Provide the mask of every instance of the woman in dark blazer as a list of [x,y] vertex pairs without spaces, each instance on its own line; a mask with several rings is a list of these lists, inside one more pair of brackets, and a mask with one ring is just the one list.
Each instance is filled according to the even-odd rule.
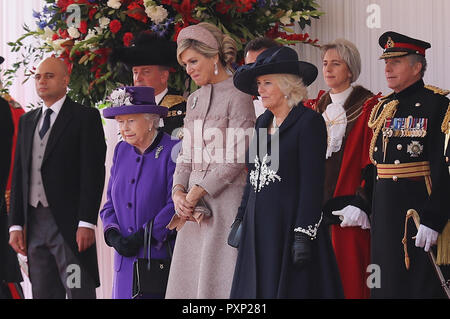
[[242,233],[231,293],[231,298],[338,298],[343,296],[341,284],[335,258],[327,230],[322,225],[321,203],[323,191],[326,143],[326,128],[322,117],[312,110],[305,108],[301,102],[307,95],[306,86],[311,84],[317,76],[317,68],[311,64],[298,61],[297,52],[287,47],[274,47],[261,53],[254,64],[242,66],[234,76],[234,84],[239,90],[252,95],[260,95],[264,106],[267,110],[257,119],[255,135],[247,155],[247,165],[249,173],[246,187],[237,218],[242,221]]

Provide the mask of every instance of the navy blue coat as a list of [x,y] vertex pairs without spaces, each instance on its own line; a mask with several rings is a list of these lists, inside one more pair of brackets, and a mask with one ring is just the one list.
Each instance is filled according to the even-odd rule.
[[[322,222],[321,206],[323,193],[326,144],[326,127],[321,115],[300,104],[291,110],[277,132],[272,136],[260,133],[270,125],[274,115],[267,110],[256,121],[256,132],[247,155],[247,165],[249,172],[247,183],[238,216],[242,218],[242,234],[231,294],[231,298],[342,298],[343,293],[338,270],[328,231]],[[308,264],[299,269],[292,264],[291,249],[294,238],[294,229],[310,236],[312,247],[312,257]],[[269,161],[267,155],[273,157]]]

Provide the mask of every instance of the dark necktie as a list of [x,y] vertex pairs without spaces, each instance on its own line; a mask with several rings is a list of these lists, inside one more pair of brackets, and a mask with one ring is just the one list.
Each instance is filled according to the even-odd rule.
[[39,132],[39,135],[41,139],[44,137],[50,126],[50,117],[53,111],[51,109],[47,109],[45,114],[45,118],[44,119],[43,124]]

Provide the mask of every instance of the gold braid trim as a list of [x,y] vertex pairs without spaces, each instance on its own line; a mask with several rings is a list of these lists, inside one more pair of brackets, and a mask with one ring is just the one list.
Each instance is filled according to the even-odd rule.
[[384,108],[376,119],[375,118],[378,111],[385,101],[382,100],[375,106],[370,115],[368,124],[369,128],[373,129],[374,131],[370,145],[369,154],[371,162],[375,165],[375,161],[373,157],[373,154],[377,138],[385,122],[386,118],[393,117],[397,109],[397,105],[399,104],[399,100],[393,100],[384,105]]
[[434,92],[435,94],[439,94],[445,96],[449,94],[450,92],[450,90],[442,89],[438,87],[430,85],[425,85],[425,88],[430,90]]
[[163,107],[171,108],[171,107],[179,104],[186,101],[184,97],[177,95],[166,95],[160,103],[160,106],[165,106]]
[[442,123],[441,128],[442,132],[445,134],[449,134],[450,132],[450,103],[449,103],[446,114]]

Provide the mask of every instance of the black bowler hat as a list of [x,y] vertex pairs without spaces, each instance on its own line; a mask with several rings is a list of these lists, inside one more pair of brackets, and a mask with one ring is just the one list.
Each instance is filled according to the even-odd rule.
[[146,31],[140,33],[130,47],[115,48],[112,53],[109,59],[110,64],[114,65],[118,62],[121,62],[125,64],[129,67],[145,65],[157,65],[170,67],[174,67],[177,65],[176,52],[176,42],[160,37],[155,33]]
[[431,47],[430,43],[409,37],[392,31],[389,31],[382,34],[379,39],[379,44],[384,50],[383,54],[380,57],[380,59],[384,59],[394,57],[405,56],[409,54],[415,54],[425,56],[425,50]]
[[259,95],[256,82],[256,77],[268,74],[293,74],[302,78],[304,84],[308,86],[314,82],[318,74],[318,70],[313,64],[299,60],[296,51],[288,47],[282,46],[281,47],[277,46],[277,47],[268,48],[259,55],[254,63],[239,67],[235,74],[233,79],[235,87],[245,93],[253,95]]
[[0,57],[0,63],[1,65],[4,61],[4,59],[1,55]]

